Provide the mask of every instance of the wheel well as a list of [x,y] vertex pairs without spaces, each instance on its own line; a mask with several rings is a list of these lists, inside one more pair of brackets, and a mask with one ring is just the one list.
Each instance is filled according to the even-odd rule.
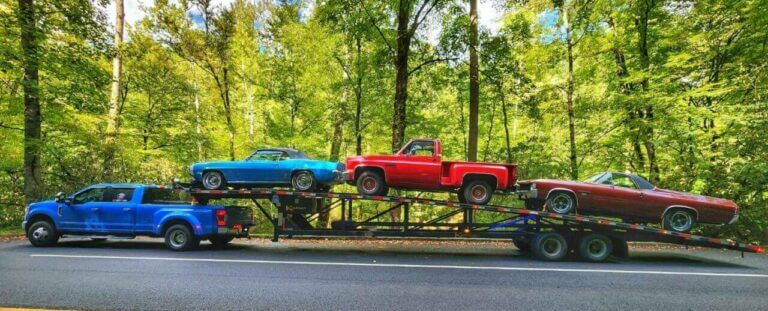
[[311,170],[307,169],[297,169],[291,172],[291,178],[297,174],[297,173],[307,171],[305,172],[309,172],[314,178],[314,174]]
[[356,179],[363,173],[367,171],[372,171],[377,173],[386,181],[385,173],[383,169],[378,167],[357,167],[355,170],[355,179]]
[[32,224],[39,221],[46,221],[50,223],[54,228],[55,230],[56,225],[52,218],[50,216],[43,214],[36,214],[30,218],[25,227],[25,231],[27,231]]
[[695,220],[698,221],[699,215],[698,211],[695,209],[690,207],[684,206],[678,206],[674,205],[666,208],[662,216],[662,222],[668,213],[672,211],[679,210],[683,210],[692,212]]
[[186,226],[194,236],[194,231],[192,227],[189,223],[188,221],[181,219],[174,219],[167,221],[163,226],[161,232],[160,231],[161,236],[165,236],[166,235],[166,231],[172,226],[179,224]]
[[465,185],[474,180],[483,180],[487,182],[495,189],[499,186],[498,185],[496,177],[491,175],[481,174],[468,174],[463,177],[462,181],[462,185]]

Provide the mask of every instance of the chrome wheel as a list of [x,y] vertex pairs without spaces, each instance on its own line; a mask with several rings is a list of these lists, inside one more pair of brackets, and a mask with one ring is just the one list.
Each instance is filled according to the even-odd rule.
[[688,211],[677,210],[672,213],[669,217],[670,217],[669,221],[670,227],[673,231],[682,232],[687,232],[692,228],[693,224],[693,217]]
[[558,214],[567,214],[571,212],[574,208],[575,204],[573,197],[566,193],[560,192],[553,195],[547,203],[547,206],[549,210]]
[[362,186],[364,190],[368,192],[372,192],[376,190],[377,186],[377,181],[374,177],[367,176],[363,178],[362,182]]
[[176,248],[183,248],[187,241],[187,237],[185,233],[180,230],[176,230],[171,233],[170,242],[171,245]]
[[488,189],[487,189],[482,185],[474,185],[470,190],[471,195],[473,199],[477,202],[481,202],[485,200],[488,196]]
[[314,179],[311,173],[304,171],[305,172],[300,172],[295,175],[293,181],[295,189],[301,191],[306,191],[312,189],[314,185]]
[[223,178],[220,173],[216,172],[207,172],[203,177],[202,181],[203,185],[206,189],[218,189],[222,187],[223,179]]
[[46,240],[47,239],[49,235],[49,231],[44,227],[39,227],[32,232],[32,236],[35,240],[40,241]]

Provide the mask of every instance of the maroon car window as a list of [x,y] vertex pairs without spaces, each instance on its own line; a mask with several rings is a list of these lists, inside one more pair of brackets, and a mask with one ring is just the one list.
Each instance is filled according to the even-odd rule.
[[620,174],[612,174],[611,178],[612,184],[616,186],[634,189],[637,189],[637,187],[630,177],[628,175]]

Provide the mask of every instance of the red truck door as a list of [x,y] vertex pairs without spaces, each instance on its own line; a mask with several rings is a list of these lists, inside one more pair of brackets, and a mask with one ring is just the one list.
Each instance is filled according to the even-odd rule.
[[395,174],[390,176],[390,184],[396,184],[405,187],[412,187],[422,189],[430,190],[439,188],[439,184],[441,161],[435,141],[423,140],[414,140],[408,144],[398,152],[397,156],[393,162]]

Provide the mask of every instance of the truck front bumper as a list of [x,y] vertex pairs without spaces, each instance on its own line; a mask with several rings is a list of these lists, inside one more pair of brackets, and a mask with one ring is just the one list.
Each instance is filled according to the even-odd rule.
[[520,190],[516,191],[520,199],[537,199],[538,195],[538,191],[535,189],[532,189],[528,190]]
[[345,170],[343,171],[333,170],[333,172],[335,176],[334,182],[339,184],[343,183],[347,181],[349,176],[349,172]]
[[25,230],[26,230],[26,226],[28,222],[25,220],[26,221],[22,221],[21,226],[22,229]]
[[237,227],[231,228],[219,227],[217,230],[217,234],[220,235],[230,235],[238,237],[247,237],[249,234],[249,230],[248,226],[244,226],[242,227]]

